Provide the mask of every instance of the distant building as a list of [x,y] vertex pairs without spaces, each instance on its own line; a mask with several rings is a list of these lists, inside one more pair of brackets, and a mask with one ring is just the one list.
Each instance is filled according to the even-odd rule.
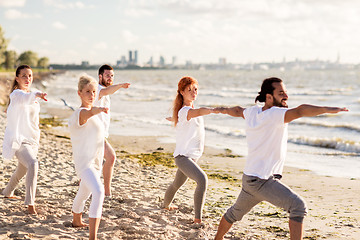
[[153,67],[154,66],[153,61],[153,57],[150,57],[149,62],[148,60],[147,65],[150,65],[148,66]]
[[128,65],[133,64],[133,59],[132,52],[133,51],[129,50],[129,59],[128,64],[130,64]]
[[165,65],[165,60],[163,56],[160,56],[159,63],[159,67],[164,67]]
[[219,65],[226,65],[226,58],[219,58]]
[[172,66],[175,66],[176,64],[177,58],[178,57],[174,56],[172,58]]
[[134,62],[133,62],[136,66],[138,63],[138,52],[136,49],[134,52]]
[[90,61],[82,61],[81,63],[81,67],[82,66],[86,67],[90,65],[89,62]]

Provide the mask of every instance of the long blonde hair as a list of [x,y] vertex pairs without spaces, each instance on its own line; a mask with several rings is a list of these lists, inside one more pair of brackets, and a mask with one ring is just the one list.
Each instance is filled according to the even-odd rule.
[[192,77],[188,76],[186,76],[181,78],[178,84],[178,87],[177,94],[173,103],[173,113],[172,118],[174,122],[175,127],[176,126],[178,122],[178,113],[181,108],[182,108],[184,101],[181,91],[184,91],[189,85],[193,85],[194,84],[198,85],[198,83],[196,79]]

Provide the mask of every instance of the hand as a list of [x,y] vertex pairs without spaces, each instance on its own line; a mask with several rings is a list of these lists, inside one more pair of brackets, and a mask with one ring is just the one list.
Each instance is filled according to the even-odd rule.
[[45,101],[47,101],[47,97],[46,99],[47,93],[37,92],[36,95],[36,97],[38,97],[44,100]]
[[172,117],[168,117],[165,119],[172,122],[173,120],[173,118]]
[[107,114],[109,109],[104,107],[101,107],[100,110],[105,113]]
[[328,113],[337,113],[343,111],[350,111],[345,107],[341,108],[335,107],[329,107],[328,109]]
[[122,86],[122,88],[128,88],[130,85],[130,83],[123,83]]

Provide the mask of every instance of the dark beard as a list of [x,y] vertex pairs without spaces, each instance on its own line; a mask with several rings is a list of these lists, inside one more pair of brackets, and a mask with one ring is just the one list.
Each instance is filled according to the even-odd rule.
[[288,105],[284,105],[280,102],[282,101],[277,101],[277,99],[273,98],[274,102],[273,100],[273,105],[277,107],[288,108]]

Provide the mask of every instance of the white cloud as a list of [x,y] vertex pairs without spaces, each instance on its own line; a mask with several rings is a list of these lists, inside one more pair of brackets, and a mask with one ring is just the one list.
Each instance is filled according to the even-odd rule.
[[10,9],[5,11],[5,15],[4,15],[6,19],[22,19],[37,18],[41,18],[41,15],[37,14],[31,15],[26,13],[22,13],[21,11],[14,9]]
[[134,8],[128,8],[130,9],[125,9],[124,14],[129,17],[135,17],[135,18],[147,16],[153,16],[154,14],[154,12],[148,9]]
[[54,28],[59,29],[66,29],[67,27],[62,23],[58,21],[56,23],[55,21],[52,25]]
[[103,42],[99,42],[95,44],[94,47],[95,49],[102,50],[106,50],[108,48],[107,43]]
[[25,5],[26,1],[27,0],[0,0],[0,6],[3,7],[23,7]]
[[128,43],[132,43],[138,40],[138,36],[134,35],[133,33],[128,30],[123,30],[121,34],[121,38],[126,42]]
[[179,21],[171,19],[165,19],[164,24],[170,27],[179,27],[183,25],[179,22]]
[[81,9],[85,8],[85,4],[84,3],[80,1],[72,2],[65,2],[61,0],[43,0],[43,2],[47,5],[60,9]]

